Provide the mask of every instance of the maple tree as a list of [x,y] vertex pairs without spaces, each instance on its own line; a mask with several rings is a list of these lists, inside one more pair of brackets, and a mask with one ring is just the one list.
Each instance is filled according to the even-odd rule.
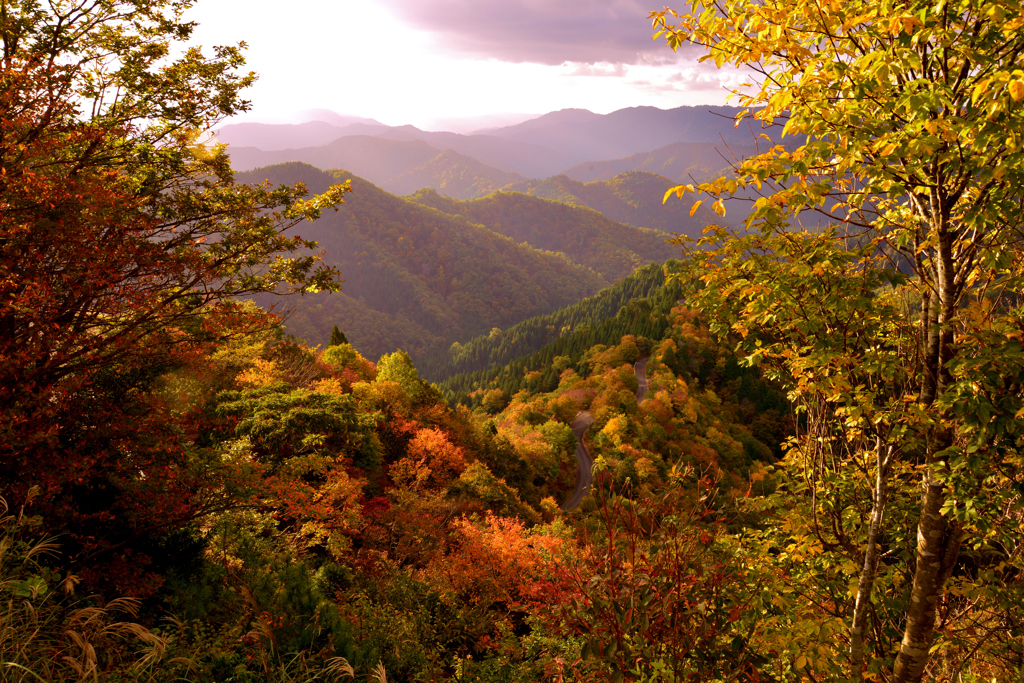
[[[6,6],[1,32],[4,54],[0,155],[3,247],[0,259],[3,322],[0,343],[5,359],[2,401],[12,407],[30,399],[43,407],[71,381],[81,382],[96,368],[173,347],[179,330],[227,296],[274,289],[282,282],[293,282],[300,291],[334,287],[335,274],[328,269],[314,270],[315,256],[288,258],[282,254],[316,245],[282,231],[339,199],[341,188],[316,201],[302,202],[300,190],[232,185],[226,156],[196,145],[196,132],[240,107],[236,89],[248,81],[229,74],[240,58],[232,50],[211,61],[192,51],[171,66],[163,65],[171,38],[186,38],[191,27],[162,16],[160,4],[121,7],[119,3],[95,3],[80,13],[68,4],[66,22],[57,9],[44,10]],[[131,36],[124,25],[158,21],[144,36]],[[105,58],[115,56],[126,64],[119,70],[105,75]],[[188,89],[188,100],[173,107],[176,90]],[[151,91],[164,93],[156,102]],[[42,40],[52,30],[53,41]]]
[[707,477],[695,477],[692,470],[677,473],[656,495],[634,496],[628,486],[617,492],[599,464],[594,471],[603,482],[595,486],[596,522],[574,553],[563,553],[553,565],[556,589],[547,603],[536,609],[552,630],[581,639],[580,659],[552,663],[550,669],[574,671],[574,680],[601,681],[691,680],[695,681],[760,680],[758,671],[769,659],[748,645],[752,630],[740,619],[759,588],[744,575],[741,561],[725,546],[713,506],[715,484]]
[[407,446],[407,456],[393,465],[390,470],[391,478],[402,485],[418,487],[428,484],[443,486],[463,472],[466,466],[464,450],[451,443],[446,435],[438,429],[420,428]]
[[[1020,241],[1024,146],[1023,6],[1018,2],[756,2],[695,2],[690,13],[652,12],[655,25],[673,50],[690,41],[706,49],[703,59],[748,68],[755,82],[740,99],[765,126],[781,121],[790,139],[736,165],[735,174],[712,182],[678,187],[675,193],[706,192],[722,214],[725,198],[750,189],[760,191],[743,236],[716,231],[723,246],[708,255],[696,255],[694,275],[704,282],[694,304],[715,313],[717,333],[738,335],[747,360],[773,368],[804,412],[806,430],[789,455],[796,501],[806,500],[819,551],[846,557],[856,589],[849,606],[847,676],[852,680],[883,676],[894,681],[918,681],[943,665],[933,652],[952,652],[937,627],[950,580],[960,581],[968,545],[989,567],[1016,557],[1013,490],[1020,485],[1021,390]],[[884,605],[894,626],[871,626],[867,615]],[[982,638],[961,650],[963,658],[998,642]],[[883,577],[909,572],[909,586],[898,588]],[[990,597],[997,603],[1010,597],[990,583]],[[917,543],[911,557],[899,561],[901,546]],[[886,585],[887,599],[876,599],[876,580]],[[807,215],[816,216],[822,225],[807,225]]]
[[0,21],[0,480],[13,505],[35,484],[43,487],[39,502],[52,524],[79,541],[77,560],[95,567],[97,553],[125,566],[124,576],[132,575],[131,544],[146,535],[175,528],[225,503],[210,494],[212,462],[187,443],[194,430],[154,389],[159,376],[175,368],[202,365],[213,341],[272,326],[275,317],[230,301],[236,295],[285,289],[299,292],[338,288],[335,271],[317,266],[316,244],[284,231],[342,200],[342,185],[313,200],[303,200],[304,188],[235,185],[224,150],[201,144],[201,135],[220,119],[248,107],[239,94],[254,78],[237,72],[244,62],[239,47],[215,48],[212,57],[185,45],[194,26],[181,17],[188,3],[99,0],[88,2],[3,2]]

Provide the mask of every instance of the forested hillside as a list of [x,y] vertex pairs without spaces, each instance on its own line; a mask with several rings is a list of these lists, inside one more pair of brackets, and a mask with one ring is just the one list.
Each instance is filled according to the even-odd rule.
[[556,176],[542,181],[532,180],[522,181],[508,185],[502,190],[522,192],[530,195],[596,210],[612,220],[636,226],[698,238],[707,224],[723,222],[721,218],[703,204],[691,212],[694,202],[663,202],[666,192],[677,184],[668,178],[651,172],[628,171],[609,179],[584,184],[565,175]]
[[[679,261],[670,261],[665,264],[652,264],[639,269],[624,279],[588,298],[553,313],[528,319],[504,330],[493,330],[487,334],[476,337],[463,344],[455,344],[446,352],[433,355],[418,364],[425,378],[440,382],[456,375],[471,375],[476,378],[490,374],[480,372],[494,369],[499,372],[507,365],[553,344],[531,362],[538,368],[547,370],[556,351],[573,355],[599,342],[592,339],[595,333],[602,344],[613,342],[625,334],[649,334],[654,330],[645,323],[634,319],[625,328],[605,329],[605,320],[616,317],[625,306],[631,311],[637,311],[641,300],[679,296],[679,285],[666,287],[666,274],[679,269]],[[457,387],[470,378],[454,378],[441,384],[445,387]],[[469,390],[462,386],[455,398],[460,398]],[[664,314],[671,308],[671,302],[667,302]]]
[[[439,381],[439,387],[451,402],[465,402],[470,394],[486,388],[499,388],[509,397],[524,388],[549,391],[556,385],[561,369],[578,363],[591,347],[599,345],[610,346],[626,335],[659,340],[671,324],[671,312],[679,303],[683,285],[667,277],[679,263],[670,262],[663,266],[653,265],[641,270],[633,277],[599,295],[551,315],[529,320],[493,337],[474,339],[463,347],[450,352],[451,359],[446,367],[458,373]],[[485,363],[491,357],[503,359],[501,364]]]
[[678,254],[679,248],[669,244],[669,236],[653,230],[635,227],[613,221],[594,210],[514,192],[499,192],[478,200],[458,201],[445,198],[427,189],[412,195],[409,200],[484,226],[519,243],[525,243],[537,248],[563,253],[572,261],[596,270],[610,282],[626,276],[636,267],[655,261],[659,262]]
[[[358,178],[352,178],[352,191],[346,204],[303,227],[304,236],[318,240],[326,262],[344,272],[343,297],[313,293],[289,303],[295,309],[288,322],[288,330],[311,343],[325,343],[334,324],[344,329],[360,352],[372,357],[401,348],[418,358],[496,327],[505,327],[537,314],[546,313],[593,294],[608,282],[604,277],[561,256],[518,243],[463,218],[451,216],[389,194]],[[324,172],[304,164],[291,163],[238,175],[241,182],[303,183],[314,192],[352,176],[343,171]],[[391,322],[381,326],[381,313]]]
[[[511,394],[497,386],[477,392],[477,404],[492,414],[500,436],[507,431],[513,444],[526,440],[533,426],[549,418],[569,423],[579,411],[588,411],[593,420],[586,440],[590,454],[609,475],[606,483],[616,489],[632,486],[637,496],[656,491],[672,469],[695,468],[731,488],[746,488],[752,474],[771,464],[782,450],[766,444],[780,444],[791,432],[793,426],[784,395],[765,383],[756,371],[744,367],[710,335],[693,312],[679,307],[669,313],[670,322],[656,338],[627,335],[610,344],[596,344],[572,361],[564,358],[555,362],[559,369],[554,386],[544,387],[534,371],[529,383]],[[638,380],[633,367],[641,358],[646,358],[647,389],[643,401],[637,401]],[[590,498],[584,506],[592,508],[595,502]]]

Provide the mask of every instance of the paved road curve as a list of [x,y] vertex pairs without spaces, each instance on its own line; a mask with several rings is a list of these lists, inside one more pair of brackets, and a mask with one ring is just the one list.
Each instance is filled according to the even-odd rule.
[[583,436],[594,420],[589,411],[580,411],[572,422],[571,427],[577,439],[577,446],[575,451],[578,467],[576,486],[572,497],[564,504],[563,509],[568,510],[574,509],[579,506],[583,498],[588,492],[593,480],[592,470],[593,462],[583,443]]
[[[583,498],[588,492],[593,482],[592,468],[593,461],[583,443],[583,436],[594,420],[589,411],[580,411],[570,425],[577,439],[576,455],[578,467],[576,486],[573,495],[563,506],[562,510],[572,510],[579,506]],[[637,400],[639,404],[644,399],[648,386],[646,375],[647,357],[637,361],[633,368],[638,381]]]

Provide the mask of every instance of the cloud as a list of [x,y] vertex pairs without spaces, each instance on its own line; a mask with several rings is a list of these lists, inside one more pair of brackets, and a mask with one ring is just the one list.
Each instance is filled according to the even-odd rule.
[[615,64],[609,63],[594,63],[596,64],[566,62],[562,66],[567,70],[563,75],[570,76],[599,77],[622,77],[626,75],[628,71],[627,65],[620,63]]
[[728,96],[734,92],[750,93],[751,89],[743,85],[752,81],[754,75],[749,69],[726,66],[720,69],[712,62],[699,62],[681,55],[673,64],[642,64],[629,67],[629,74],[621,80],[622,86],[631,90],[642,102],[665,108],[670,108],[682,105],[713,104],[720,105],[727,104],[736,105],[740,102]]
[[663,42],[652,40],[653,31],[647,18],[652,4],[646,0],[378,0],[381,4],[391,8],[400,19],[416,28],[434,33],[440,49],[472,56],[519,63],[526,62],[550,65],[569,63],[586,63],[637,64],[645,60],[644,53],[667,50]]
[[715,89],[726,87],[738,87],[742,81],[741,75],[731,70],[726,71],[715,68],[688,67],[674,73],[666,78],[666,82],[690,91],[694,90]]

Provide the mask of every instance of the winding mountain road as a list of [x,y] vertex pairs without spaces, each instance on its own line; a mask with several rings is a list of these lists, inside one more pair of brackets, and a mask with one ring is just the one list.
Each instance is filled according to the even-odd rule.
[[[579,506],[593,482],[593,476],[592,471],[593,461],[583,442],[583,437],[589,427],[593,424],[594,420],[590,412],[585,410],[578,413],[570,425],[577,439],[577,446],[575,452],[578,470],[575,489],[572,496],[561,508],[566,511],[574,509]],[[638,360],[634,365],[634,372],[638,382],[637,397],[638,404],[644,400],[648,386],[646,374],[647,356]]]
[[592,468],[593,462],[582,440],[585,433],[594,420],[589,411],[580,411],[570,425],[577,439],[577,444],[575,452],[578,469],[576,485],[573,495],[563,506],[563,510],[571,510],[579,506],[583,498],[587,493],[593,481]]
[[646,375],[646,368],[649,357],[645,357],[638,360],[634,365],[634,372],[638,382],[637,399],[638,404],[644,400],[648,387],[648,383]]

